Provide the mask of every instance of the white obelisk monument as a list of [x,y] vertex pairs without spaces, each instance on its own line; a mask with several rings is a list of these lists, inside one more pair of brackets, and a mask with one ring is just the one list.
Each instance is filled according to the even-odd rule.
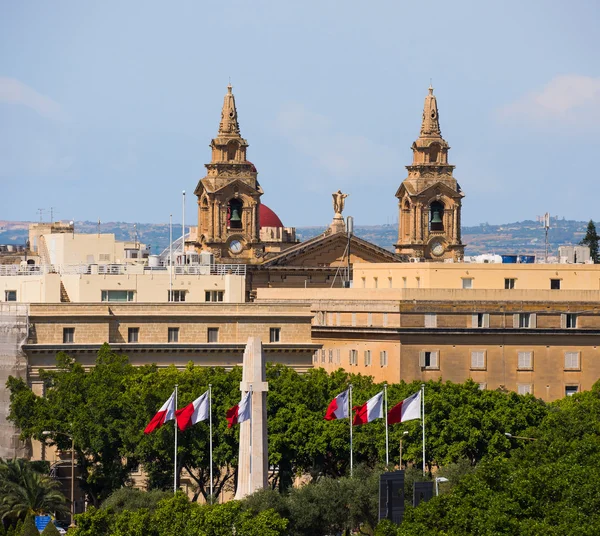
[[235,499],[240,500],[256,491],[267,487],[268,467],[267,409],[266,402],[268,387],[266,376],[264,354],[260,338],[250,336],[244,352],[242,381],[239,386],[242,395],[251,390],[251,418],[240,424],[239,458],[238,467],[238,482]]

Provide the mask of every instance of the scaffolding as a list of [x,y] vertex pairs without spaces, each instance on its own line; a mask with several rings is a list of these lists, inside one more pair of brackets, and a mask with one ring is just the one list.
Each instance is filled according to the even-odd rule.
[[28,338],[29,320],[29,304],[2,302],[0,306],[0,458],[24,457],[26,453],[25,445],[19,440],[19,430],[7,420],[10,408],[10,391],[5,387],[9,376],[21,378],[26,378],[27,372],[27,359],[22,347]]

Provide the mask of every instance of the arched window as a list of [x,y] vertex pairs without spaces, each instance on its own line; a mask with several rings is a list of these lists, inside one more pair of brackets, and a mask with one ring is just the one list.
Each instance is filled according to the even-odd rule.
[[410,204],[407,198],[403,205],[401,225],[402,225],[402,236],[407,240],[410,236],[410,227],[411,215]]
[[227,145],[227,159],[228,161],[232,161],[236,159],[236,157],[238,146],[237,142],[236,142],[232,140]]
[[242,201],[236,198],[234,198],[229,201],[227,212],[227,224],[229,229],[243,229],[242,220],[242,211],[243,205]]
[[435,201],[430,204],[429,227],[430,231],[444,231],[443,216],[444,210],[444,206],[440,201]]
[[432,143],[429,147],[429,162],[432,163],[437,163],[438,161],[440,150],[440,145],[437,143]]

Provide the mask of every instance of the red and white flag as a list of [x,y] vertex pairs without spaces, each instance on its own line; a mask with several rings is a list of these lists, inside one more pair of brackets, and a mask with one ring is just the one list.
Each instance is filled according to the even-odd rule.
[[349,394],[348,389],[335,397],[330,403],[327,410],[324,420],[332,420],[341,419],[349,417],[349,407],[348,398]]
[[230,428],[234,425],[245,421],[250,419],[251,409],[251,391],[248,391],[242,398],[239,404],[229,409],[226,414],[226,417],[229,423],[227,428]]
[[209,419],[209,391],[207,391],[191,403],[183,408],[175,411],[178,426],[181,432],[197,423]]
[[175,391],[169,398],[155,415],[149,423],[144,430],[144,434],[148,434],[156,429],[160,428],[164,423],[175,419]]
[[356,412],[353,421],[353,425],[361,425],[383,417],[383,398],[384,392],[382,391],[370,399],[362,406],[356,406],[352,409]]
[[405,399],[393,407],[388,412],[388,424],[401,423],[409,420],[420,419],[421,417],[421,391],[418,392]]

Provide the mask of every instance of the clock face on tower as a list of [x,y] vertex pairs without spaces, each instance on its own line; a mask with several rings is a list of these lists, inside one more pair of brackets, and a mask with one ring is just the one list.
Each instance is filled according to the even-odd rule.
[[441,242],[437,241],[433,241],[430,246],[431,253],[436,256],[441,256],[444,252],[444,246]]
[[229,248],[232,253],[237,254],[241,252],[243,248],[243,247],[242,243],[238,240],[234,240],[230,242]]

